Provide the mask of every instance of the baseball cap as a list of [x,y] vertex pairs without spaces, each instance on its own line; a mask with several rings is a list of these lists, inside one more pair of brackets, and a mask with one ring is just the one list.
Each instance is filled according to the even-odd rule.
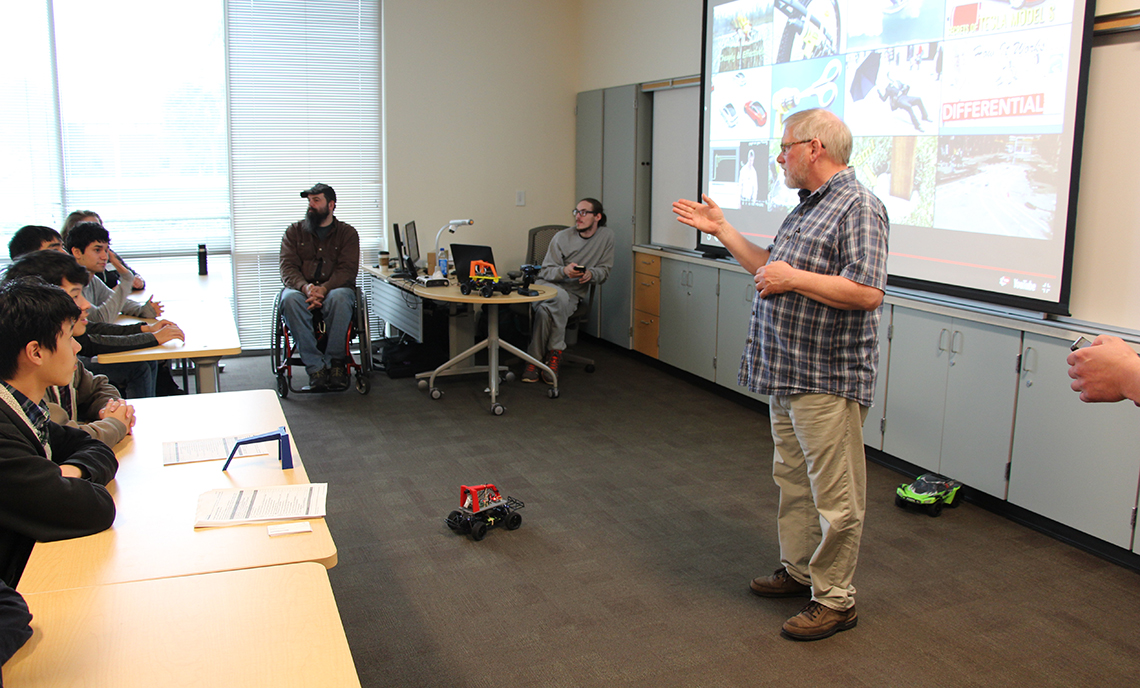
[[299,196],[306,198],[312,194],[323,194],[327,201],[336,202],[336,193],[332,187],[323,183],[318,183],[309,189],[301,191]]

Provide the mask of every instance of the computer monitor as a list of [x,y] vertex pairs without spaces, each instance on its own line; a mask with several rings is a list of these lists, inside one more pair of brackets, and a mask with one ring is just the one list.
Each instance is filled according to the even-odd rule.
[[404,239],[408,260],[407,267],[414,278],[418,273],[418,269],[417,264],[421,258],[415,221],[411,221],[404,226]]
[[402,278],[413,279],[415,275],[414,271],[408,269],[407,260],[405,256],[404,245],[401,239],[400,229],[398,223],[393,223],[393,237],[395,242],[397,261],[397,270],[390,276],[394,278]]

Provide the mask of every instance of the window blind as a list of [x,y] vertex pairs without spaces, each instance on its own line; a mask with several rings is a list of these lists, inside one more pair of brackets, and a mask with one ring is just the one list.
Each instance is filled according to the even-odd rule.
[[302,218],[308,203],[298,193],[320,181],[333,187],[337,195],[335,217],[354,226],[360,234],[362,265],[376,256],[382,237],[380,49],[379,2],[364,0],[323,0],[319,4],[286,0],[231,0],[227,6],[228,71],[230,127],[229,139],[236,311],[243,348],[267,348],[270,342],[273,299],[281,288],[278,259],[281,238],[288,224]]

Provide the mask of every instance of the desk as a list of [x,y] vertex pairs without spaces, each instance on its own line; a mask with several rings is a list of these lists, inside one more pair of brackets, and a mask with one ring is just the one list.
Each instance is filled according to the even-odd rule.
[[110,530],[83,538],[36,544],[19,585],[22,594],[309,561],[331,568],[337,561],[336,549],[324,518],[310,520],[314,532],[269,538],[265,524],[196,530],[193,526],[198,495],[211,489],[309,483],[309,479],[294,442],[294,470],[280,470],[275,444],[260,445],[271,451],[271,455],[236,458],[226,474],[221,471],[222,461],[163,466],[162,443],[168,441],[254,435],[288,425],[274,390],[250,391],[131,400],[138,421],[133,433],[114,448],[121,465],[116,479],[108,485],[117,507],[116,521]]
[[[555,383],[547,392],[551,398],[558,398],[557,376],[544,364],[511,344],[500,339],[498,309],[500,305],[536,302],[552,298],[555,294],[555,288],[545,285],[531,285],[538,294],[534,296],[523,296],[515,292],[505,295],[496,292],[492,297],[486,298],[476,293],[464,295],[455,280],[447,287],[427,287],[405,280],[391,280],[387,271],[376,268],[365,268],[373,277],[422,298],[455,304],[462,303],[488,306],[488,338],[461,351],[457,350],[456,342],[459,337],[453,317],[449,322],[449,332],[451,343],[451,359],[429,373],[420,373],[416,377],[420,382],[421,389],[428,389],[432,399],[440,399],[444,393],[434,385],[438,376],[487,372],[488,376],[488,386],[491,397],[491,412],[495,415],[502,415],[506,410],[497,400],[499,385],[499,350],[503,349],[551,374]],[[488,366],[472,365],[474,355],[484,349],[488,349]],[[472,335],[468,341],[473,341]]]
[[307,563],[24,595],[34,617],[32,638],[3,668],[4,685],[21,688],[78,686],[118,688],[168,686],[266,686],[271,688],[360,685],[325,570],[317,564]]
[[[164,344],[148,348],[98,355],[95,360],[103,364],[188,358],[194,359],[196,364],[196,389],[201,393],[218,392],[219,382],[217,363],[222,356],[241,354],[241,346],[231,308],[225,301],[211,297],[193,298],[159,300],[164,308],[162,318],[176,323],[185,333],[186,341],[172,340]],[[136,322],[137,318],[122,316],[117,322]]]

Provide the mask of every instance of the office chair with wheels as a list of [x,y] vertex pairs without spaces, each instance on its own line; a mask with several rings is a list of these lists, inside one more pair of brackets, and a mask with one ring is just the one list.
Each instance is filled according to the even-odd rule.
[[[566,229],[566,225],[544,225],[529,229],[526,258],[526,262],[530,264],[541,264],[546,255],[549,245],[553,238],[559,231]],[[588,320],[592,307],[597,284],[590,283],[588,297],[580,302],[578,307],[568,320],[566,328],[566,341],[568,348],[577,342],[579,330]],[[573,355],[567,351],[563,353],[562,361],[583,364],[587,373],[592,373],[595,369],[595,360],[582,356]],[[532,312],[529,305],[525,305],[528,314]]]
[[[344,344],[346,363],[350,375],[355,372],[355,388],[361,394],[367,394],[371,388],[370,376],[372,368],[372,346],[367,303],[363,291],[355,286],[356,305]],[[274,304],[271,362],[276,381],[276,390],[279,397],[285,399],[290,392],[301,393],[308,390],[294,388],[292,381],[292,365],[304,366],[282,311],[281,302],[282,291],[277,294]],[[330,344],[323,320],[318,310],[313,316],[313,326],[317,339],[318,348],[324,351]],[[359,339],[359,361],[352,355],[351,346],[354,337]]]

